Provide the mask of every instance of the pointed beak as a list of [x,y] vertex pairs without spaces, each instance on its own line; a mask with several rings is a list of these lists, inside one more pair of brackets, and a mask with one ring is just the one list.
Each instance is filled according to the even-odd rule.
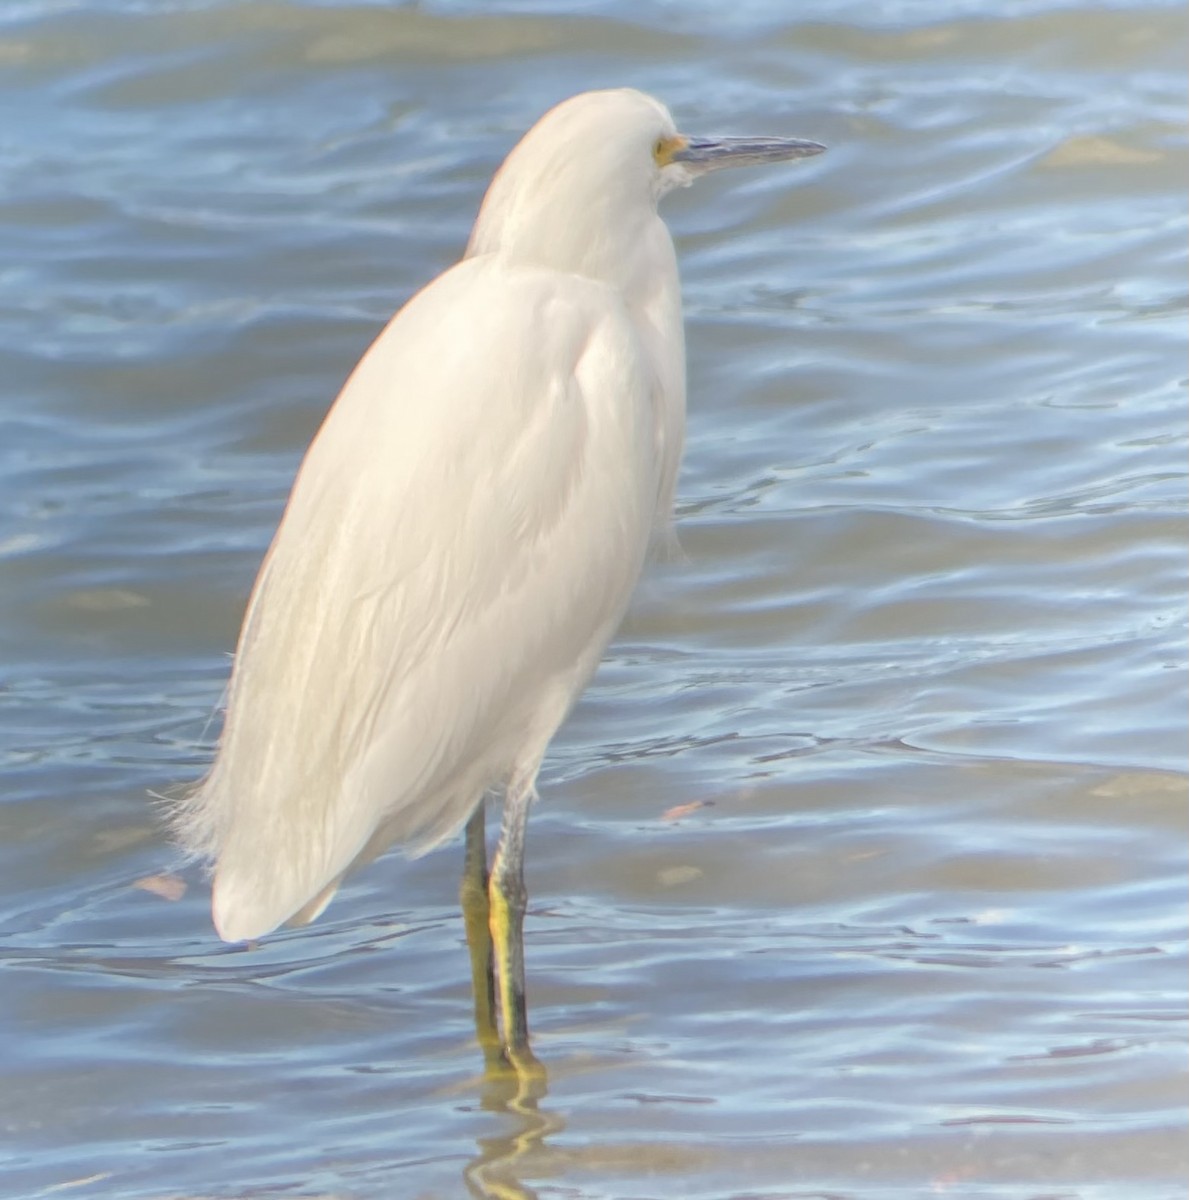
[[686,141],[686,145],[672,154],[671,161],[683,164],[693,176],[729,167],[750,166],[796,159],[817,155],[827,148],[818,142],[800,139],[765,137],[727,137],[705,138],[689,137]]

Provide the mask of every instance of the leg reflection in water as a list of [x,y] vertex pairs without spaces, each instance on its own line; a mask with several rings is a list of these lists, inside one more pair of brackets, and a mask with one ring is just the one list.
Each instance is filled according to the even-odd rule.
[[497,1135],[478,1139],[478,1154],[463,1172],[468,1193],[477,1200],[536,1200],[536,1193],[521,1181],[527,1177],[549,1177],[557,1171],[557,1152],[546,1145],[546,1138],[562,1131],[566,1124],[561,1117],[539,1108],[538,1103],[545,1095],[544,1073],[530,1079],[506,1069],[501,1076],[489,1073],[484,1080],[482,1106],[485,1111],[502,1114],[512,1122],[512,1128]]

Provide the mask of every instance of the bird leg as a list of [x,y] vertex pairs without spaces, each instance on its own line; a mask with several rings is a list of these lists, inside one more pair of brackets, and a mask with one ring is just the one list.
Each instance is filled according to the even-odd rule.
[[498,967],[498,981],[504,1050],[513,1067],[521,1076],[540,1077],[544,1071],[529,1047],[525,985],[523,926],[527,897],[523,876],[524,843],[529,808],[534,794],[531,784],[519,786],[514,780],[508,787],[504,802],[501,837],[492,867],[489,889],[491,930]]
[[496,1002],[491,929],[485,830],[485,804],[482,800],[466,825],[464,868],[460,889],[460,898],[471,964],[476,1036],[488,1067],[507,1065],[502,1049],[496,1017]]

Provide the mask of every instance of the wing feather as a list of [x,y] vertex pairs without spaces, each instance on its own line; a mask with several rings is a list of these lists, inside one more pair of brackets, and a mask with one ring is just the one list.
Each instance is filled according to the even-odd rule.
[[182,839],[215,860],[215,919],[222,936],[235,941],[266,933],[327,891],[359,855],[393,839],[427,845],[452,834],[484,791],[538,756],[590,674],[620,619],[641,567],[661,485],[655,442],[655,379],[616,293],[596,283],[477,257],[447,272],[396,315],[355,369],[306,456],[251,598],[238,647],[220,751],[210,774],[183,806]]

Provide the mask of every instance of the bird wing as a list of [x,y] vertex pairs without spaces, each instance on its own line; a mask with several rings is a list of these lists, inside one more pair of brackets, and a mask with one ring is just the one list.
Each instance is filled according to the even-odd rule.
[[183,806],[182,839],[215,860],[215,924],[228,941],[256,937],[283,922],[335,882],[376,835],[431,843],[455,832],[486,788],[521,770],[534,774],[545,744],[583,686],[622,616],[643,560],[661,485],[655,440],[658,381],[617,293],[592,281],[478,258],[465,261],[436,280],[394,317],[352,374],[306,455],[249,604],[235,661],[221,746],[211,773]]

